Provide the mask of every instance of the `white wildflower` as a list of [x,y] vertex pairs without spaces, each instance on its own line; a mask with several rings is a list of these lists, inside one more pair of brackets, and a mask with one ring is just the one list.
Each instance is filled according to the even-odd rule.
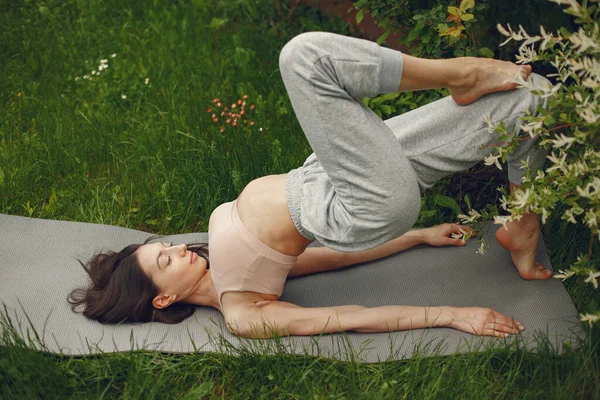
[[593,209],[589,208],[584,219],[584,221],[588,227],[592,230],[597,230],[598,228],[598,220],[600,216],[600,215],[596,213]]
[[90,77],[90,76],[86,74],[86,75],[83,76],[83,79],[88,79],[89,81]]
[[555,274],[554,277],[556,279],[562,279],[563,281],[575,275],[575,272],[572,270],[563,271],[565,270],[559,270],[559,273]]
[[495,129],[495,127],[491,121],[489,116],[485,116],[484,115],[483,120],[487,125],[487,131],[490,133],[494,133]]
[[556,140],[548,140],[553,143],[554,143],[554,147],[561,147],[565,145],[567,146],[565,150],[569,149],[573,143],[577,141],[577,139],[573,137],[567,137],[562,133],[561,132],[561,136],[555,135]]
[[598,285],[597,278],[600,277],[600,271],[589,270],[589,274],[587,279],[584,281],[587,283],[592,283],[595,289],[598,289]]
[[494,164],[498,167],[498,169],[502,170],[502,167],[498,160],[501,156],[500,154],[499,154],[495,156],[492,154],[491,153],[488,157],[484,157],[484,159],[485,165],[489,165],[487,166]]
[[115,58],[117,55],[118,54],[113,54],[112,53],[111,58]]
[[592,103],[588,107],[584,108],[579,108],[578,113],[581,117],[583,119],[587,122],[591,124],[593,124],[597,122],[600,117],[600,109],[598,114],[595,113],[595,110]]
[[510,215],[506,216],[494,216],[494,224],[503,225],[504,229],[507,229],[508,231],[507,224],[507,223],[513,221],[512,216]]
[[507,210],[508,200],[506,196],[504,195],[503,194],[500,200],[501,204],[500,205],[506,212]]
[[260,126],[259,131],[263,131],[263,128],[261,127]]
[[149,82],[149,78],[146,78],[145,81],[146,86]]
[[104,59],[100,60],[100,63],[103,64],[107,64],[108,62],[108,60],[107,59]]
[[503,81],[503,83],[516,83],[519,85],[518,88],[527,88],[529,85],[527,81],[525,81],[520,71],[520,70],[513,75],[505,74],[510,76],[509,77],[509,78]]
[[575,204],[573,207],[566,211],[565,212],[561,218],[566,220],[575,224],[577,224],[577,222],[575,218],[574,219],[574,214],[577,215],[581,215],[584,211],[579,205]]
[[565,167],[565,163],[567,154],[561,149],[559,149],[560,155],[560,160],[554,153],[554,152],[550,155],[547,156],[548,159],[554,163],[554,165],[547,169],[546,172],[550,173],[551,172],[558,169],[562,171],[566,174],[568,173],[568,169]]
[[485,244],[482,242],[480,245],[479,249],[475,252],[482,255],[485,255]]
[[527,46],[523,46],[519,47],[519,54],[515,56],[517,60],[515,63],[518,64],[522,64],[531,63],[539,60],[538,54],[535,49],[534,50],[533,45],[529,47]]
[[[575,48],[577,53],[581,53],[585,51],[589,48],[595,51],[600,50],[600,46],[596,42],[594,39],[587,36],[585,31],[580,27],[578,32],[574,33],[568,37]],[[598,25],[595,23],[596,31],[598,31]]]
[[588,183],[584,190],[578,186],[576,187],[578,194],[582,197],[593,199],[596,197],[600,200],[600,179],[595,175],[592,182]]
[[543,119],[538,119],[540,120],[535,120],[522,125],[521,130],[526,133],[528,133],[531,138],[535,138],[535,132],[540,129],[542,128],[543,123]]
[[542,208],[542,224],[546,224],[546,223],[548,216],[548,212],[546,208]]
[[97,72],[95,70],[91,72],[92,75],[96,75]]
[[469,222],[474,222],[480,218],[482,216],[475,210],[473,209],[469,211],[469,213],[470,217],[467,216],[463,214],[459,214],[457,218],[461,219],[461,223],[465,224]]
[[513,193],[513,197],[515,198],[511,203],[511,204],[520,209],[525,207],[526,204],[531,196],[532,192],[531,194],[530,188],[528,188],[524,190],[518,189]]
[[122,94],[121,97],[122,99],[126,99],[126,95],[124,94]]
[[588,314],[590,313],[586,314],[580,315],[580,320],[583,322],[588,322],[590,325],[598,321],[600,321],[600,314]]
[[75,77],[75,81],[78,81],[80,78],[79,77]]

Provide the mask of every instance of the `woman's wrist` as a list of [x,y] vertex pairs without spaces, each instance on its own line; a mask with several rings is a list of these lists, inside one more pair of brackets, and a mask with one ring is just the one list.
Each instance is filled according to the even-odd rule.
[[437,327],[452,327],[452,324],[455,318],[455,312],[456,308],[448,306],[437,307],[439,310],[439,314],[435,321],[434,326]]
[[410,231],[409,231],[403,235],[402,236],[409,238],[411,238],[414,245],[425,244],[427,244],[428,239],[427,232],[426,232],[428,228],[422,228],[420,229],[414,229]]

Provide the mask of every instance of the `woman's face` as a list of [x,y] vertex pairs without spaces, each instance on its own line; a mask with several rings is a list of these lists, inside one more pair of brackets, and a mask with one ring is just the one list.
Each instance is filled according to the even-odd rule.
[[142,269],[152,280],[159,291],[159,296],[170,295],[176,295],[176,299],[164,297],[164,301],[169,301],[169,304],[183,299],[190,295],[206,272],[207,263],[204,258],[191,251],[188,251],[185,244],[173,245],[170,243],[158,242],[141,246],[136,252],[139,263]]

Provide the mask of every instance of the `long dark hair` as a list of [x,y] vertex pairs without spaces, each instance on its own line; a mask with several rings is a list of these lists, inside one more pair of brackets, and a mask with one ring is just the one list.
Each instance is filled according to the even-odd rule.
[[[139,247],[157,238],[155,235],[149,238],[142,244],[132,244],[127,246],[119,252],[96,253],[86,265],[79,260],[80,264],[91,279],[91,284],[86,288],[77,288],[70,293],[67,300],[72,306],[72,312],[79,312],[74,309],[81,304],[85,307],[82,312],[84,316],[102,323],[141,322],[150,322],[154,321],[170,324],[179,323],[193,314],[196,305],[183,303],[175,303],[163,309],[155,309],[151,302],[158,294],[158,290],[152,281],[142,270],[134,253]],[[207,261],[207,269],[209,266],[208,243],[193,243],[188,245],[188,250],[192,251]]]

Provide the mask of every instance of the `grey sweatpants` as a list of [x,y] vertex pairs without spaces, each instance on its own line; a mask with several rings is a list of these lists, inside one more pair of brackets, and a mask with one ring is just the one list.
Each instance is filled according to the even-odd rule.
[[[418,217],[420,209],[420,194],[444,176],[472,167],[494,151],[493,147],[479,149],[482,145],[498,143],[499,133],[489,133],[483,118],[487,115],[494,124],[503,121],[508,131],[520,132],[520,118],[527,109],[533,111],[543,100],[524,89],[487,94],[468,106],[458,106],[451,97],[444,98],[399,116],[383,121],[360,101],[358,97],[369,97],[397,91],[402,77],[403,61],[401,52],[381,47],[372,42],[325,32],[308,32],[295,37],[282,49],[279,62],[282,77],[296,115],[313,151],[302,166],[288,173],[286,190],[288,206],[294,225],[303,236],[338,251],[354,252],[376,247],[409,231]],[[508,174],[511,182],[520,184],[523,173],[520,160],[529,158],[529,166],[535,170],[543,167],[548,152],[537,148],[535,140],[522,140],[516,151],[508,157]],[[532,74],[536,86],[548,81],[540,75]]]

